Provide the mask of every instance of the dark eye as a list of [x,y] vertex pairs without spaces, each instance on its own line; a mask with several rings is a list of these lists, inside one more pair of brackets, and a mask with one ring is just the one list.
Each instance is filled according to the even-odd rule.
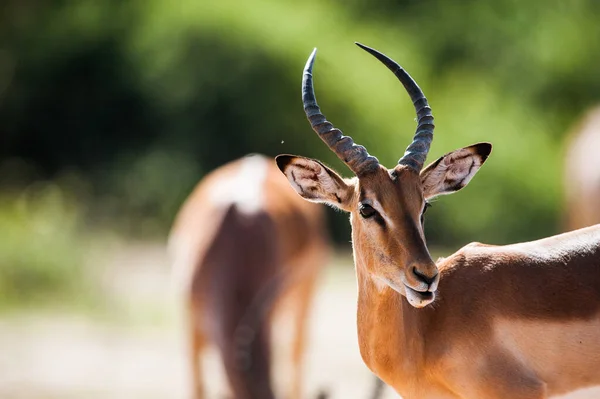
[[360,213],[363,218],[369,218],[374,216],[378,213],[377,212],[373,207],[367,204],[361,204],[359,210]]

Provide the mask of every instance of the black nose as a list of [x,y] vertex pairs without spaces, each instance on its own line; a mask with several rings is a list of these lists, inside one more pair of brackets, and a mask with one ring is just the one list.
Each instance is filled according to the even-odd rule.
[[416,267],[413,267],[413,274],[419,278],[422,281],[429,285],[431,285],[435,280],[438,274],[436,270],[436,272],[433,276],[429,277],[419,271],[418,271]]

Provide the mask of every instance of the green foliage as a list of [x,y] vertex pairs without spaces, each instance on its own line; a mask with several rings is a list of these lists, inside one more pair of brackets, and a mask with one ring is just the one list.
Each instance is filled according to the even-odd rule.
[[[473,240],[501,243],[546,236],[561,229],[562,140],[568,127],[586,108],[599,100],[600,81],[594,56],[600,52],[598,3],[590,0],[518,2],[514,0],[445,2],[440,0],[316,1],[294,2],[290,0],[212,1],[182,0],[176,4],[162,0],[56,2],[53,6],[34,7],[10,0],[0,28],[0,122],[0,157],[20,157],[37,164],[44,177],[52,177],[66,168],[75,167],[91,180],[92,216],[104,215],[131,230],[165,233],[179,204],[203,173],[251,151],[273,155],[286,152],[320,158],[346,174],[346,170],[310,130],[300,105],[300,75],[306,58],[314,46],[320,48],[314,74],[318,100],[328,118],[390,167],[402,154],[414,130],[414,112],[406,94],[391,73],[351,43],[356,40],[380,49],[401,63],[419,83],[430,100],[438,127],[429,160],[456,148],[480,141],[491,141],[495,146],[490,160],[464,192],[440,200],[428,214],[428,238],[433,245],[457,245]],[[335,216],[334,223],[340,243],[349,241],[346,217]]]
[[79,212],[73,201],[68,199],[60,188],[54,184],[37,183],[16,197],[0,197],[0,229],[2,236],[0,243],[0,306],[9,305],[23,307],[63,299],[82,298],[89,288],[84,271],[84,253],[83,240],[79,234],[77,227]]
[[[124,157],[116,162],[114,169],[107,170],[102,177],[114,194],[104,198],[101,213],[102,217],[108,221],[103,223],[99,220],[99,215],[89,215],[88,218],[95,217],[98,224],[104,224],[107,229],[112,225],[117,224],[121,233],[139,235],[148,239],[165,233],[165,227],[170,225],[173,217],[195,184],[197,179],[200,174],[197,163],[186,152],[166,152],[158,149],[134,156]],[[129,210],[126,216],[122,214],[124,208]]]

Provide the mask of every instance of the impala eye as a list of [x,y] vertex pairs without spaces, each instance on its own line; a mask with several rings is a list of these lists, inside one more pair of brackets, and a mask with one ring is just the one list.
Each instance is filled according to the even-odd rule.
[[360,213],[363,218],[369,218],[374,216],[377,215],[377,211],[370,205],[366,204],[361,204],[359,210]]

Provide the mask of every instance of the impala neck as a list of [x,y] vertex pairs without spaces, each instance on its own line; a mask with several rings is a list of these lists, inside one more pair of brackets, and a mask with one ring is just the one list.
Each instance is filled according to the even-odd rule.
[[355,255],[356,272],[358,283],[358,299],[357,324],[359,345],[362,358],[368,367],[388,384],[399,384],[409,379],[414,370],[418,370],[423,361],[424,343],[422,333],[426,316],[429,312],[413,308],[402,295],[385,284],[378,281],[367,272],[366,261]]

